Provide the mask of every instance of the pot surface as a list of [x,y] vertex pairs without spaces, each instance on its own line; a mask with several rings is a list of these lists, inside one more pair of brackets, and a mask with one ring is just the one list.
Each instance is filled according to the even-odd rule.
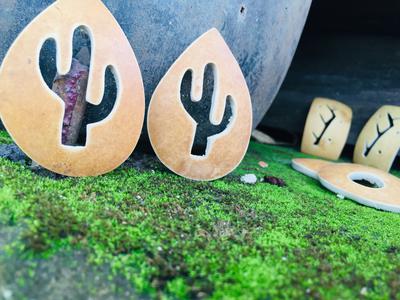
[[[145,86],[147,106],[156,86],[172,64],[191,43],[210,28],[215,27],[220,31],[239,63],[245,76],[252,98],[254,118],[253,124],[254,128],[261,120],[273,101],[283,81],[293,57],[309,11],[311,0],[206,0],[202,1],[180,0],[167,1],[161,0],[143,0],[139,1],[103,0],[118,21],[130,41],[140,65]],[[0,61],[2,61],[8,49],[19,33],[36,16],[54,1],[47,0],[2,0],[0,14],[0,34],[2,42],[0,46]],[[105,97],[100,113],[88,111],[87,123],[95,122],[99,115],[107,115],[113,104],[112,97]],[[207,126],[202,126],[203,132],[198,133],[199,139],[207,138]],[[201,104],[203,110],[210,111],[210,100]],[[42,72],[47,73],[46,65]],[[22,88],[24,79],[20,78]],[[213,81],[207,78],[206,83]],[[209,122],[207,118],[203,122]]]

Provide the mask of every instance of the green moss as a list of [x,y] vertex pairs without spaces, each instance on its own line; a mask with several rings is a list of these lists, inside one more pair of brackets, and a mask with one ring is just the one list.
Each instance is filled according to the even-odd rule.
[[12,143],[12,139],[11,138],[7,133],[8,132],[4,131],[0,130],[0,144],[8,144]]
[[[7,255],[12,255],[12,249],[23,249],[24,259],[47,258],[67,249],[79,249],[87,252],[89,260],[95,265],[111,265],[110,277],[124,275],[138,292],[157,298],[172,299],[198,298],[233,299],[300,298],[349,299],[363,297],[370,299],[395,298],[400,296],[400,215],[375,210],[338,197],[322,188],[317,182],[290,169],[290,162],[293,157],[305,156],[292,149],[268,146],[252,143],[248,154],[239,169],[225,179],[207,183],[191,182],[168,172],[159,164],[153,165],[154,169],[139,171],[125,166],[103,177],[54,180],[36,175],[27,168],[0,158],[0,224],[23,227],[23,234],[8,247]],[[238,176],[250,172],[260,177],[266,175],[279,177],[286,181],[287,187],[282,188],[269,184],[243,185]],[[257,163],[262,160],[269,164],[268,168],[260,168]]]

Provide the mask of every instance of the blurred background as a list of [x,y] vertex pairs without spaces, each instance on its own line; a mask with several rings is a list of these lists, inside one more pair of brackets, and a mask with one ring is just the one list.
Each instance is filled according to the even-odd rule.
[[310,13],[303,36],[288,74],[278,95],[259,127],[277,139],[299,143],[308,111],[312,101],[316,97],[326,97],[341,101],[353,108],[353,118],[352,127],[348,142],[350,146],[354,144],[360,131],[371,115],[381,106],[387,104],[400,105],[400,1],[396,0],[375,1],[371,0],[338,0],[334,1],[314,0],[312,4]]

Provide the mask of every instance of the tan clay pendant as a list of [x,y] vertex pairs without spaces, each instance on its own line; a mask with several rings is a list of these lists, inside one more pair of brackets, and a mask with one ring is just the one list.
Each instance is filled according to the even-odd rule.
[[400,106],[383,106],[371,117],[361,132],[357,141],[353,159],[355,163],[371,166],[388,172],[389,171],[400,148]]
[[302,158],[292,159],[292,167],[297,171],[309,177],[316,179],[319,179],[318,174],[320,170],[328,165],[332,164],[331,162],[323,160],[317,159]]
[[[354,164],[332,164],[322,168],[319,172],[319,179],[322,185],[333,192],[344,196],[361,204],[378,209],[400,213],[400,179],[381,170],[365,166]],[[375,187],[368,187],[355,182],[359,180],[369,183]]]
[[333,100],[321,98],[317,98],[313,102],[307,118],[302,141],[301,152],[321,157],[332,160],[337,160],[339,157],[345,145],[350,129],[352,117],[352,111],[350,107],[340,102]]
[[[299,172],[317,180],[321,182],[324,187],[333,192],[364,205],[382,210],[400,213],[400,179],[381,170],[370,167],[355,164],[345,163],[334,163],[317,159],[305,159],[301,158],[292,160],[292,167]],[[370,186],[365,186],[360,182],[369,183]]]
[[[144,114],[144,90],[140,70],[133,51],[125,35],[117,22],[103,3],[99,0],[57,0],[26,27],[13,44],[4,60],[0,70],[0,114],[6,128],[20,148],[33,160],[51,171],[70,176],[93,176],[111,171],[125,161],[132,152],[137,142],[142,129]],[[98,105],[103,98],[106,67],[111,66],[117,83],[118,92],[116,102],[110,115],[100,122],[91,124],[87,127],[87,141],[85,147],[62,146],[61,137],[64,109],[64,102],[48,88],[42,77],[39,65],[40,48],[47,39],[52,38],[57,42],[57,67],[59,75],[66,74],[70,70],[72,59],[72,42],[74,30],[83,25],[91,37],[92,53],[87,93],[87,102]]]
[[[251,134],[252,122],[252,113],[251,100],[245,79],[237,62],[223,38],[216,29],[212,29],[203,35],[197,40],[178,58],[158,85],[152,97],[148,114],[148,128],[150,140],[155,151],[160,160],[172,171],[182,176],[195,180],[212,180],[225,176],[237,167],[243,158],[248,147]],[[208,138],[207,148],[204,156],[193,155],[191,150],[194,142],[197,124],[185,109],[181,100],[181,83],[185,74],[188,70],[192,70],[192,86],[191,95],[192,101],[198,101],[202,98],[204,69],[212,63],[215,81],[210,114],[210,122],[215,125],[221,123],[229,98],[232,111],[232,116],[226,129],[219,133]]]

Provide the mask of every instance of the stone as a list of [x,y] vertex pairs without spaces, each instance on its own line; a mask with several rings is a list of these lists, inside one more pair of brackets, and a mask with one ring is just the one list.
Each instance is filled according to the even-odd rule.
[[242,183],[249,184],[256,184],[258,180],[255,174],[245,174],[247,175],[243,175],[240,179]]
[[14,162],[19,162],[17,163],[25,164],[28,159],[28,158],[24,153],[17,145],[13,144],[3,144],[1,145],[0,146],[0,157],[8,159]]
[[268,168],[269,165],[267,165],[269,164],[263,161],[259,161],[258,165],[262,168]]
[[[20,148],[33,160],[50,171],[67,176],[94,176],[104,174],[113,170],[126,161],[135,148],[143,126],[145,107],[143,83],[139,66],[131,46],[116,20],[104,4],[99,0],[58,0],[31,22],[18,37],[3,60],[0,71],[0,107],[1,117],[9,133]],[[88,125],[86,147],[62,146],[62,125],[65,113],[65,104],[62,99],[49,89],[40,71],[39,58],[42,44],[50,37],[54,37],[59,51],[56,61],[58,74],[67,74],[71,68],[73,49],[73,33],[77,25],[82,23],[96,41],[92,53],[86,100],[90,104],[97,105],[103,101],[105,82],[105,69],[110,65],[120,88],[116,102],[107,118],[96,123]]]
[[64,75],[57,74],[53,82],[52,90],[64,101],[65,105],[62,134],[62,143],[65,145],[75,145],[78,140],[81,127],[86,110],[86,91],[88,82],[89,68],[81,63],[76,59],[72,59],[72,64],[71,69],[68,74]]
[[273,185],[275,185],[279,187],[286,187],[287,185],[286,183],[283,179],[272,176],[266,176],[263,178],[263,182]]

